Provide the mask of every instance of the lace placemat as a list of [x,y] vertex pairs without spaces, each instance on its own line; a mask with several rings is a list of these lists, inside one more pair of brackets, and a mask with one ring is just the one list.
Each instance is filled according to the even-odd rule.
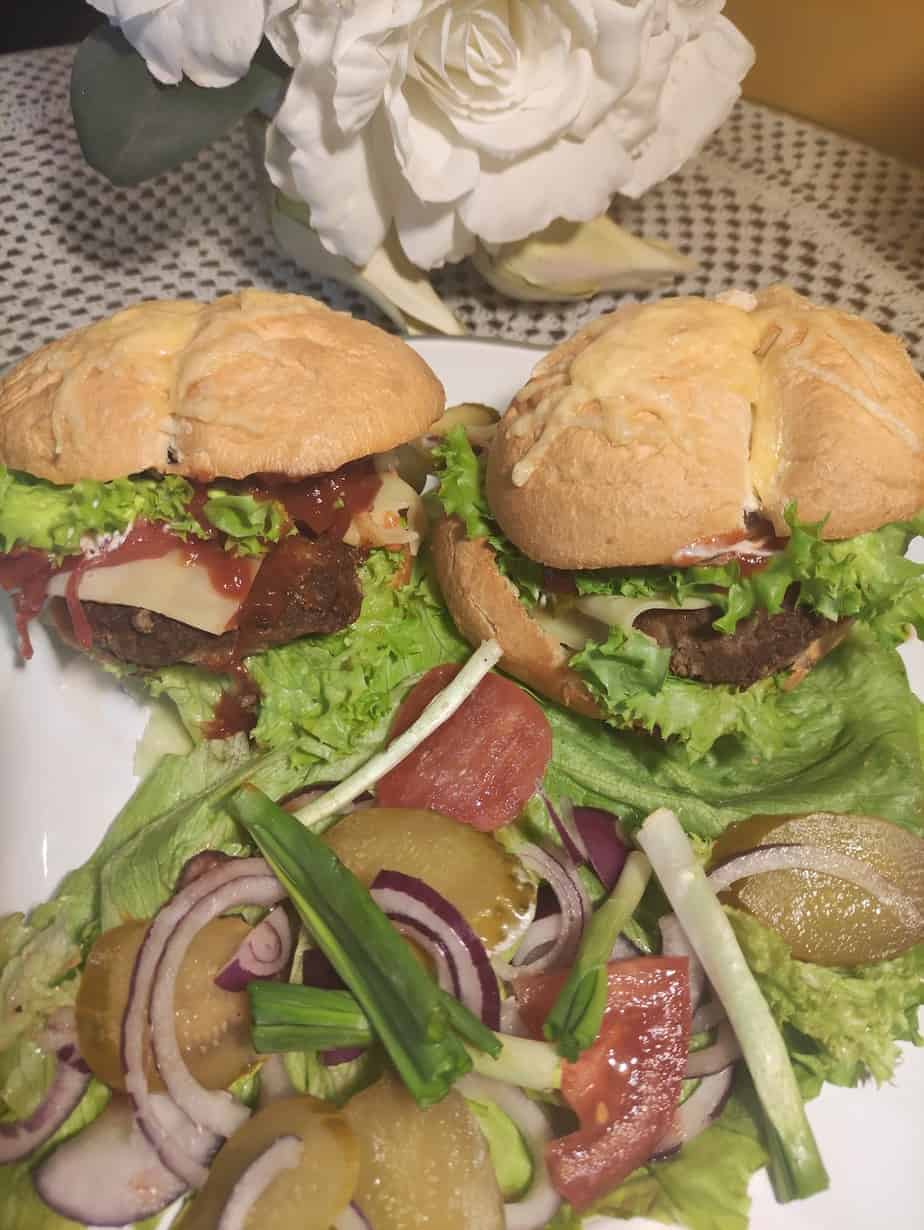
[[[329,281],[314,280],[277,252],[261,218],[243,126],[173,173],[133,189],[117,189],[84,164],[69,116],[68,87],[73,47],[0,56],[0,366],[71,328],[145,297],[211,297],[251,285],[309,293],[384,325],[377,311],[356,293]],[[903,335],[920,369],[924,361],[924,172],[803,121],[743,101],[703,153],[667,183],[620,210],[621,220],[635,232],[669,241],[698,260],[698,271],[675,282],[677,293],[716,293],[732,285],[753,289],[783,279],[810,296],[864,314]],[[473,334],[540,343],[552,343],[617,302],[611,294],[573,305],[524,305],[499,296],[466,264],[435,275],[436,288]]]

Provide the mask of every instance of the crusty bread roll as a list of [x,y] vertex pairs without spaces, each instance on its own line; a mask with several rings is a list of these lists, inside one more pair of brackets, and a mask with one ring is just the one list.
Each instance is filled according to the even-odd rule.
[[602,716],[588,689],[578,674],[567,666],[568,652],[533,619],[520,600],[514,586],[498,571],[493,551],[483,539],[470,540],[461,521],[454,517],[441,519],[431,532],[430,547],[441,591],[451,614],[462,635],[474,646],[493,636],[505,651],[500,667],[537,691],[565,706],[591,717]]
[[595,322],[541,360],[503,418],[488,456],[487,493],[493,513],[509,538],[532,559],[565,569],[668,563],[675,552],[690,542],[741,527],[750,489],[747,453],[753,403],[759,385],[759,365],[753,354],[760,336],[750,314],[730,305],[692,298],[672,298],[642,307],[633,304]]
[[830,538],[847,537],[908,516],[924,506],[924,387],[900,343],[869,323],[833,309],[815,308],[793,291],[778,286],[755,296],[734,293],[721,302],[682,297],[624,308],[589,325],[542,359],[502,420],[489,454],[486,490],[494,515],[509,538],[532,559],[563,569],[668,564],[681,549],[714,536],[743,531],[745,511],[764,511],[781,534],[787,532],[782,510],[793,500],[803,521],[829,518],[823,534]]
[[751,457],[754,487],[762,509],[782,536],[789,533],[782,513],[789,502],[795,500],[801,520],[815,522],[827,517],[824,538],[843,539],[913,515],[924,505],[924,384],[915,371],[900,341],[862,318],[819,306],[781,285],[761,293],[754,316],[761,318],[762,332],[761,386],[755,412]]
[[444,409],[443,387],[423,360],[400,339],[306,297],[248,289],[210,303],[167,301],[142,303],[52,342],[18,364],[0,383],[0,463],[61,484],[87,479],[107,480],[151,469],[205,480],[268,472],[296,477],[334,470],[350,460],[385,450],[422,434]]

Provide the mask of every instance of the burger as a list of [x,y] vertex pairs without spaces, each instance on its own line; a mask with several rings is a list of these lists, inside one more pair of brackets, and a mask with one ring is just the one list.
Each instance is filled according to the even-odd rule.
[[427,365],[402,340],[302,296],[246,290],[206,303],[185,300],[143,302],[53,342],[17,364],[0,383],[0,584],[11,594],[23,657],[31,656],[30,621],[42,612],[60,636],[120,672],[140,673],[167,688],[206,674],[238,705],[224,707],[225,726],[251,725],[260,699],[252,665],[269,649],[333,635],[355,624],[371,585],[397,590],[410,583],[424,515],[418,494],[389,466],[387,452],[425,432],[443,412],[444,390]]
[[725,734],[754,733],[765,701],[787,691],[857,629],[893,644],[924,623],[923,570],[904,556],[908,543],[924,522],[924,387],[900,343],[865,320],[811,302],[780,285],[754,295],[733,291],[717,300],[683,297],[624,307],[587,325],[541,360],[506,412],[486,450],[478,455],[461,432],[451,433],[442,451],[441,516],[431,545],[441,589],[458,628],[472,644],[495,635],[504,648],[504,669],[559,704],[613,724],[679,739],[693,756],[705,755]]

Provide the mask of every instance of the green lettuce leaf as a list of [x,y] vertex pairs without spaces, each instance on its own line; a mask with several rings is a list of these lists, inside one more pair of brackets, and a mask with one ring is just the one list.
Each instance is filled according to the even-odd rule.
[[[194,487],[179,476],[138,476],[107,481],[84,480],[72,485],[59,485],[0,466],[0,552],[9,552],[15,547],[29,547],[49,552],[57,558],[81,551],[81,538],[124,532],[136,519],[163,523],[180,536],[205,537],[204,529],[188,508]],[[211,488],[203,506],[203,514],[210,523],[228,536],[228,546],[238,554],[255,555],[265,552],[267,544],[278,541],[288,521],[284,508],[276,500],[257,501],[252,495]]]
[[[852,734],[862,743],[862,723],[869,703],[871,723],[893,724],[885,704],[898,706],[895,712],[907,725],[903,740],[910,743],[916,712],[901,661],[895,650],[881,646],[876,632],[858,624],[844,642],[819,663],[797,687],[786,690],[784,676],[769,677],[742,691],[726,685],[705,685],[668,674],[659,692],[618,690],[626,679],[610,672],[610,643],[615,643],[615,653],[623,652],[624,633],[617,629],[604,646],[590,644],[572,660],[615,725],[660,732],[663,739],[675,739],[674,748],[693,765],[701,761],[708,778],[728,756],[728,739],[747,750],[767,781],[790,765],[795,770],[821,769],[834,746]],[[632,632],[627,641],[650,641],[642,633]],[[745,769],[748,782],[755,777]]]
[[880,1084],[892,1078],[899,1055],[898,1039],[924,1045],[918,1030],[918,1009],[924,1002],[924,944],[920,944],[893,959],[850,968],[825,967],[793,959],[782,937],[744,912],[728,909],[739,944],[785,1037],[794,1062],[809,1077],[804,1086],[814,1093],[823,1081],[851,1087],[871,1077]]
[[165,522],[178,534],[203,537],[202,526],[189,514],[188,505],[194,491],[186,480],[177,476],[123,478],[105,482],[84,480],[72,485],[58,485],[0,466],[0,551],[9,552],[16,546],[30,547],[49,552],[57,557],[80,552],[80,538],[123,532],[136,519]]
[[[429,575],[418,568],[410,584],[393,586],[398,562],[394,553],[380,550],[371,552],[359,571],[364,596],[360,616],[350,627],[329,636],[306,637],[247,659],[247,670],[263,696],[253,737],[259,745],[270,748],[293,744],[307,780],[332,780],[330,769],[336,763],[360,764],[384,740],[389,720],[405,690],[416,677],[434,665],[463,659],[470,650],[455,630]],[[228,680],[209,675],[193,666],[166,668],[147,677],[146,683],[158,695],[168,695],[177,705],[186,727],[200,739],[203,722],[211,718],[215,701]]]
[[686,1145],[676,1157],[660,1162],[649,1163],[637,1170],[594,1208],[594,1212],[622,1218],[645,1217],[671,1226],[680,1225],[693,1230],[748,1230],[749,1206],[748,1185],[751,1177],[766,1162],[766,1154],[758,1138],[758,1131],[740,1090],[744,1082],[739,1078],[739,1090],[733,1095],[717,1122]]
[[75,1135],[97,1118],[107,1104],[110,1096],[108,1088],[94,1078],[81,1101],[58,1131],[26,1161],[11,1165],[0,1166],[0,1208],[2,1215],[3,1230],[74,1230],[76,1223],[55,1213],[36,1195],[30,1176],[32,1169],[59,1144]]
[[483,538],[493,548],[498,569],[516,585],[522,599],[528,603],[538,602],[542,591],[543,569],[540,565],[529,559],[508,540],[492,517],[484,492],[483,464],[474,452],[462,426],[449,430],[443,442],[434,449],[433,454],[441,466],[438,499],[446,516],[458,516],[465,525],[467,536],[473,540]]
[[210,488],[203,509],[204,515],[211,524],[228,536],[236,553],[240,555],[261,555],[267,550],[267,543],[278,542],[284,530],[290,523],[284,507],[276,500],[257,500],[251,494],[233,492],[218,488]]
[[871,633],[858,629],[842,646],[822,661],[797,688],[785,693],[772,679],[763,685],[764,701],[744,716],[736,736],[719,738],[708,752],[693,760],[679,741],[664,743],[641,734],[602,732],[599,723],[547,705],[546,710],[554,732],[554,756],[545,780],[551,795],[618,811],[631,826],[660,805],[674,808],[688,833],[714,840],[730,823],[754,814],[796,814],[824,810],[882,815],[921,833],[924,786],[917,724],[921,707],[909,688],[899,654],[880,646]]

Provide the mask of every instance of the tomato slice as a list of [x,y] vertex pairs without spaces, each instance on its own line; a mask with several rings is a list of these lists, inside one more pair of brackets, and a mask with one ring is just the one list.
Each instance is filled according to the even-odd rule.
[[[561,1092],[581,1123],[577,1131],[548,1143],[545,1159],[554,1189],[578,1211],[584,1210],[646,1161],[670,1128],[679,1099],[687,1060],[691,1015],[687,958],[641,958],[612,962],[608,967],[608,996],[600,1036],[576,1063],[564,1062]],[[535,1037],[541,1037],[542,1026],[568,974],[526,975],[515,982],[515,994],[524,1021]]]
[[[522,689],[505,678],[493,674],[486,676],[453,716],[380,781],[376,790],[381,805],[438,811],[482,831],[491,831],[515,819],[540,783],[552,754],[552,730],[540,705]],[[432,668],[409,693],[396,714],[391,731],[392,739],[408,728],[434,696],[458,673],[459,666],[445,665]]]

